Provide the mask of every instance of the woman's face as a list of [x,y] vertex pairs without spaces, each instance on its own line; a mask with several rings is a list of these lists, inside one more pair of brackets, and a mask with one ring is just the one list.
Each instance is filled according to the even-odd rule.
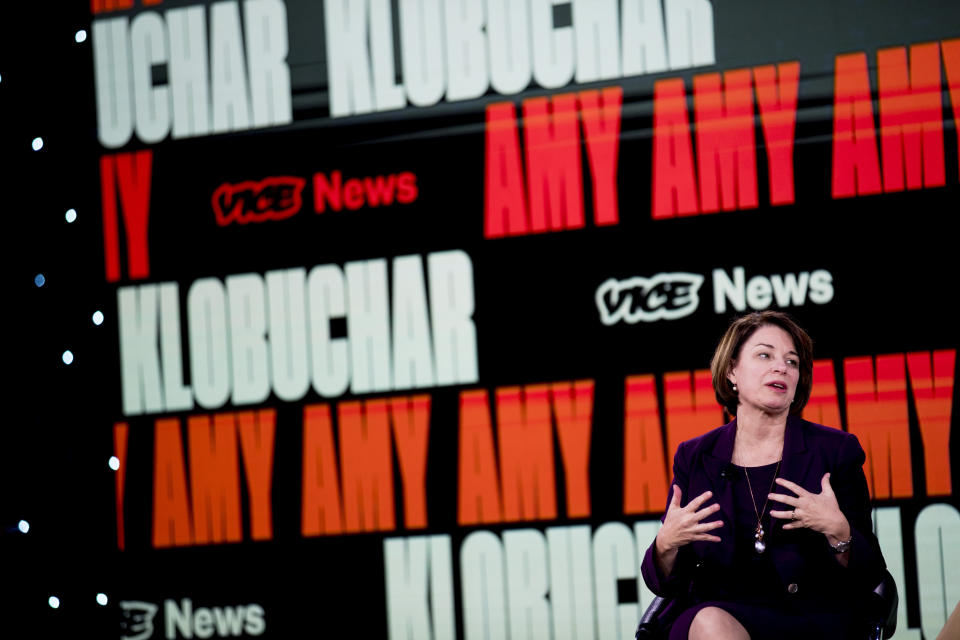
[[743,344],[728,378],[733,383],[737,385],[740,405],[776,414],[788,411],[793,401],[799,379],[799,361],[792,338],[785,330],[773,325],[763,325],[756,330]]

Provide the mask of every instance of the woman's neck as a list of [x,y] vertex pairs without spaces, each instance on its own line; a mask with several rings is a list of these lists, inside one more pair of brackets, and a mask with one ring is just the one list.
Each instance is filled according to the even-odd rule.
[[773,415],[761,412],[751,412],[740,405],[737,416],[737,430],[732,461],[736,464],[743,466],[758,466],[778,461],[782,458],[782,454],[787,414]]

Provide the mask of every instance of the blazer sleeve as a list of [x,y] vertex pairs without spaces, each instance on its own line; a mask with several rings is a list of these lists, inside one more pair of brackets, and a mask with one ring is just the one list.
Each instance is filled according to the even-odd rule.
[[883,572],[886,566],[876,537],[872,529],[871,503],[863,466],[865,459],[865,454],[856,436],[849,434],[842,442],[836,470],[831,473],[831,485],[837,498],[838,504],[849,523],[852,537],[848,567],[853,578],[867,590],[871,590],[879,584],[883,577]]
[[[641,572],[647,586],[654,594],[664,597],[676,597],[687,593],[690,585],[690,577],[689,566],[691,561],[689,544],[680,548],[673,570],[669,576],[664,576],[654,559],[656,537],[646,550],[641,566]],[[690,499],[688,488],[689,469],[690,461],[687,455],[686,443],[681,443],[674,457],[673,472],[673,479],[668,490],[667,503],[660,522],[664,521],[666,510],[672,499],[675,485],[681,489],[681,504],[685,505]]]

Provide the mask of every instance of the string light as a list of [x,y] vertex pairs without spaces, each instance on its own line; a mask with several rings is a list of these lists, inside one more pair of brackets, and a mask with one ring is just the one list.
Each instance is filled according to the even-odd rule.
[[98,310],[93,313],[92,318],[93,323],[98,326],[102,324],[104,320],[104,314]]
[[108,461],[108,465],[112,470],[117,471],[120,466],[120,462],[118,456],[111,456]]
[[18,529],[24,534],[28,533],[30,528],[29,523],[25,520],[21,519],[18,524]]
[[96,595],[96,599],[98,604],[102,606],[106,606],[108,602],[108,598],[107,595],[101,592]]
[[75,209],[71,208],[65,212],[65,218],[68,223],[73,223],[77,217],[77,213]]
[[58,597],[51,595],[48,599],[48,603],[51,608],[57,609],[60,605],[60,601]]
[[42,137],[37,136],[32,141],[32,147],[34,151],[38,151],[42,149],[44,144]]
[[65,350],[62,355],[62,359],[65,364],[70,365],[74,360],[74,356],[71,350]]
[[43,274],[42,273],[36,275],[34,281],[35,284],[38,288],[44,286],[45,282],[45,278]]
[[78,43],[83,43],[87,38],[87,33],[85,29],[79,29],[75,34],[75,41]]

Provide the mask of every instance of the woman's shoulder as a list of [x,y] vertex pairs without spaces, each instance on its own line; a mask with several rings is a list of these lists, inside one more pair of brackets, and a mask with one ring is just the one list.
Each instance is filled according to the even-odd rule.
[[826,450],[837,454],[841,458],[863,458],[865,454],[856,435],[847,432],[837,427],[824,425],[797,418],[798,426],[803,430],[807,446]]
[[850,443],[858,441],[855,435],[849,433],[844,431],[838,427],[823,425],[799,418],[795,418],[796,422],[804,431],[806,436],[817,441],[822,441],[834,444]]
[[732,448],[732,439],[735,432],[735,421],[730,422],[714,428],[696,437],[681,442],[678,448],[677,453],[683,452],[686,456],[691,456],[701,451],[711,451],[720,439],[729,439],[731,448]]

